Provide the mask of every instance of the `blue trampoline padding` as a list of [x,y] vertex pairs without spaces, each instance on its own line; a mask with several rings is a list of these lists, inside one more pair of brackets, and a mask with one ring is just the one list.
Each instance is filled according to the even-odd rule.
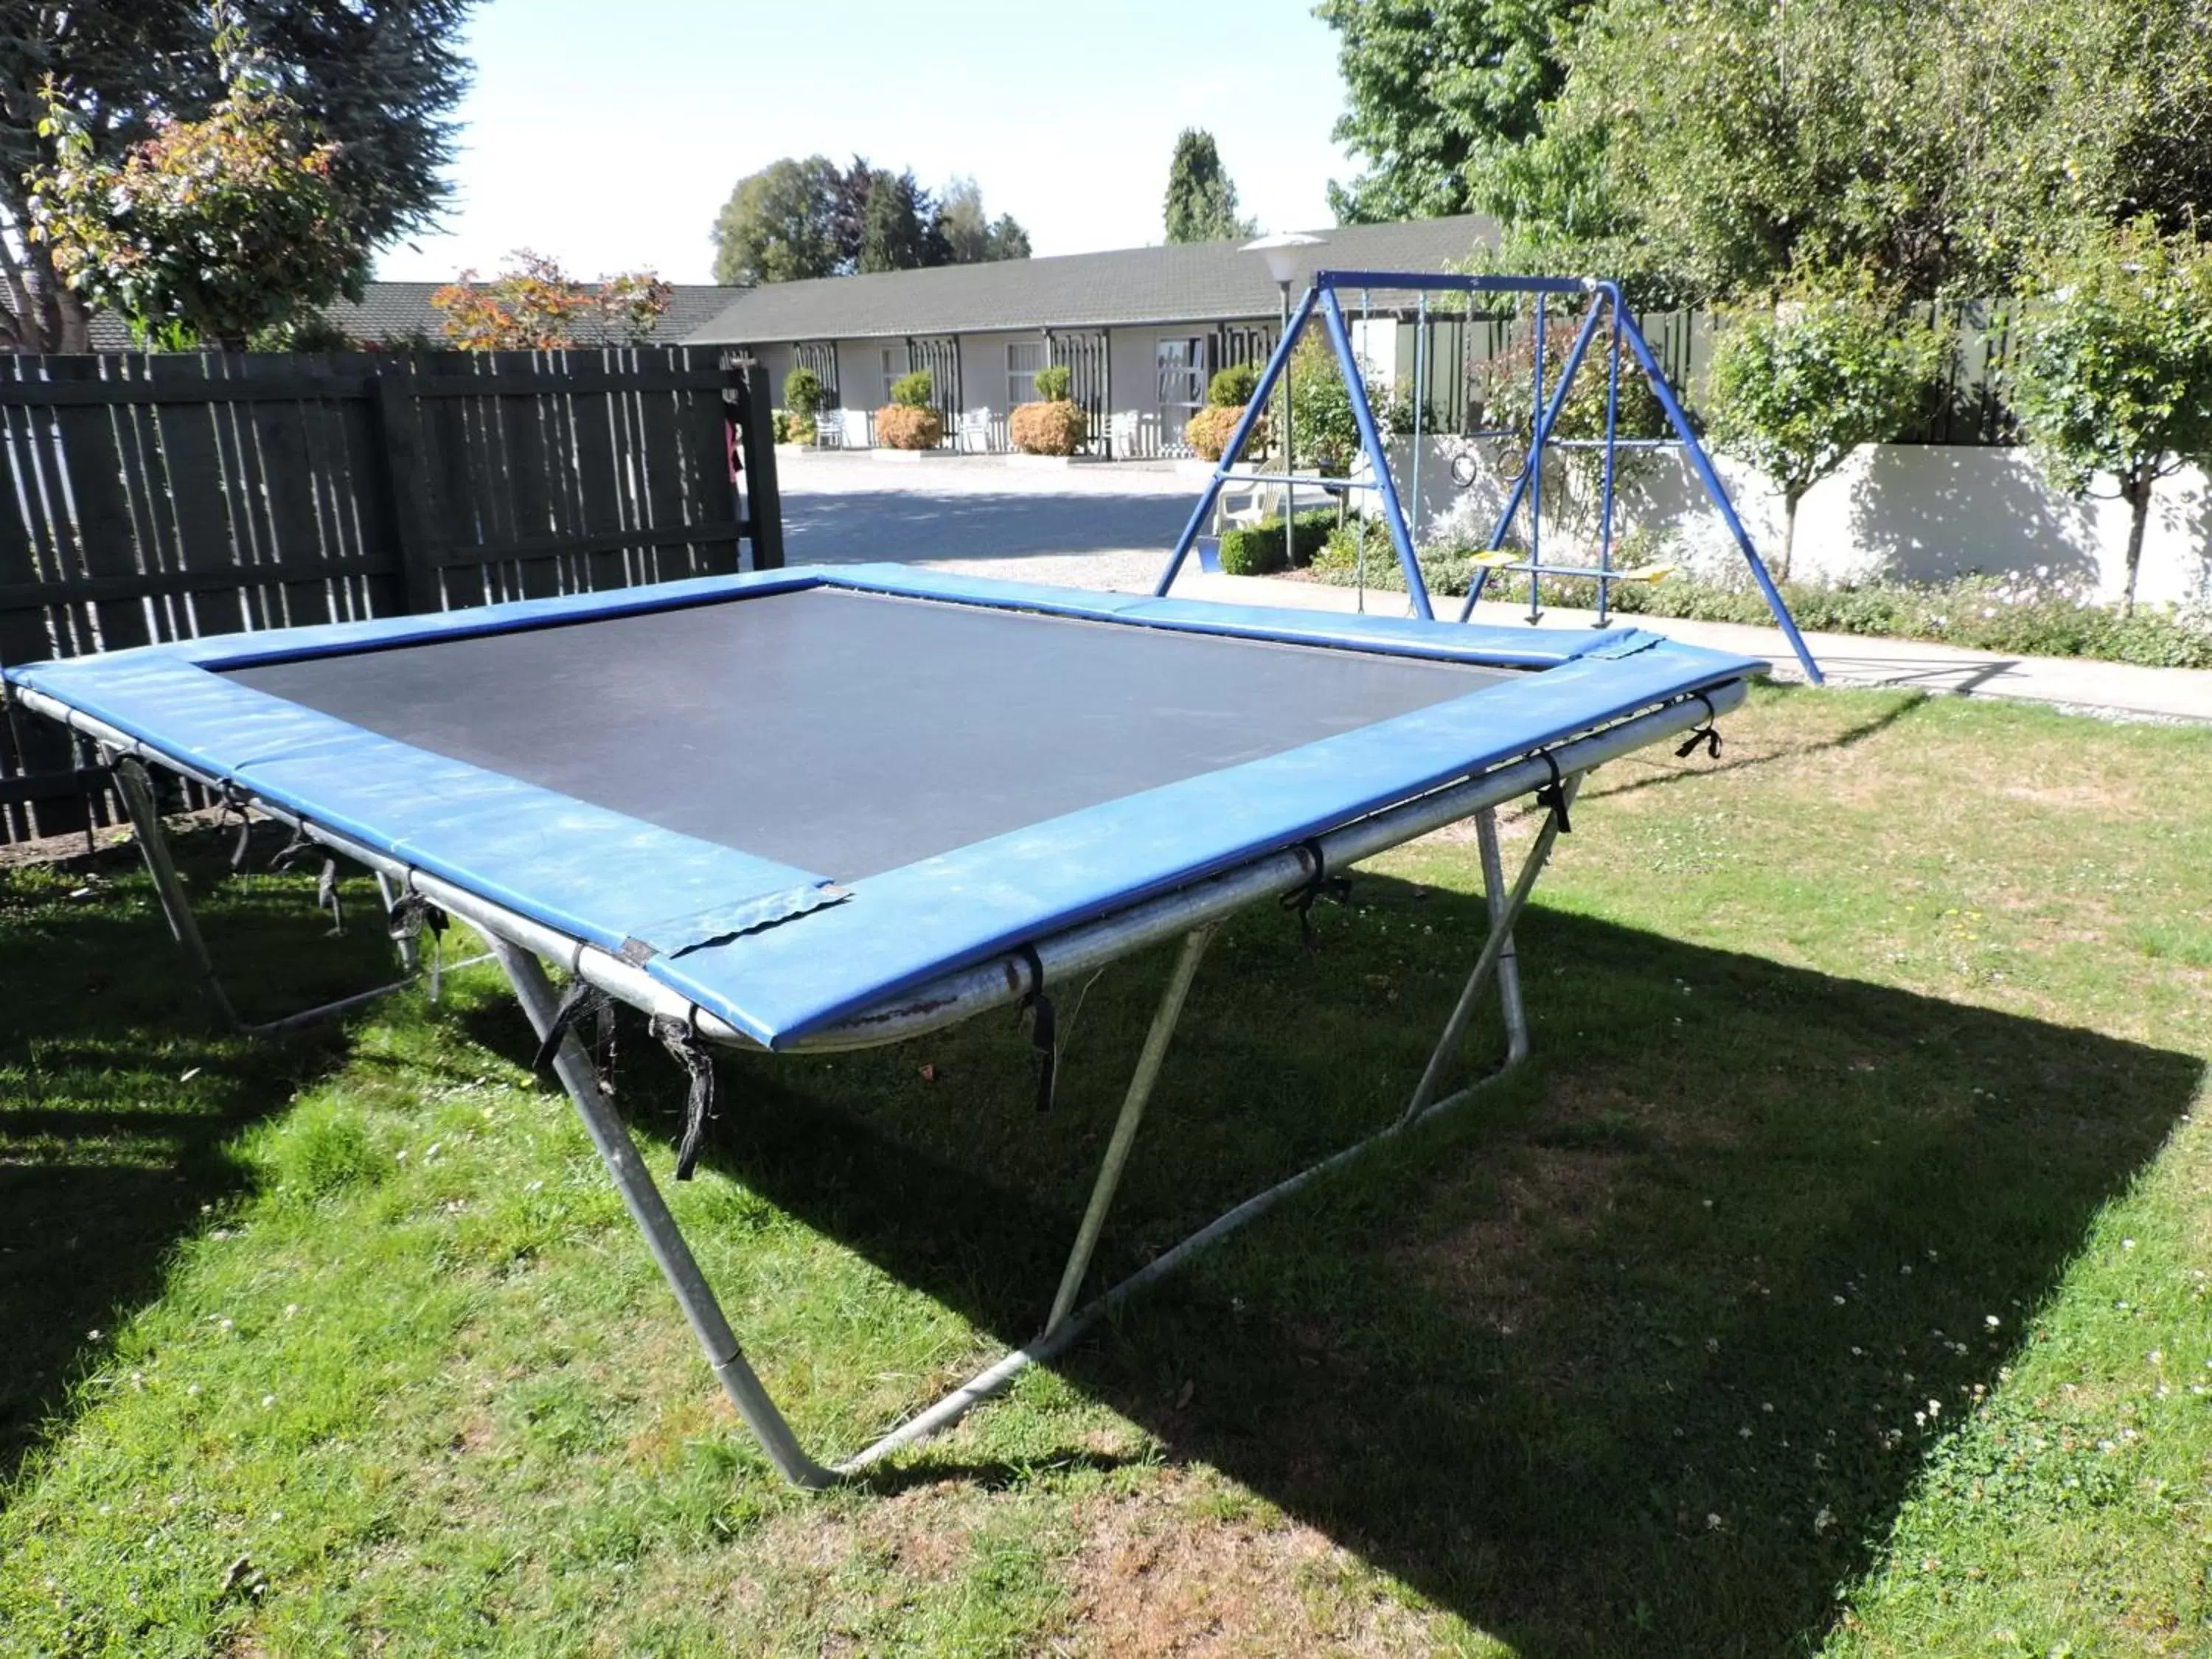
[[[1765,665],[1626,629],[1568,635],[1455,623],[1231,606],[1068,590],[879,565],[715,578],[410,617],[207,639],[6,670],[9,682],[34,688],[197,769],[574,937],[647,959],[646,971],[765,1044],[776,1047],[951,969],[1346,823],[1372,811],[1654,705],[1755,672]],[[694,838],[374,733],[243,685],[217,669],[721,602],[817,586],[1249,639],[1527,667],[1534,671],[1393,719],[1048,820],[837,888],[819,874]]]

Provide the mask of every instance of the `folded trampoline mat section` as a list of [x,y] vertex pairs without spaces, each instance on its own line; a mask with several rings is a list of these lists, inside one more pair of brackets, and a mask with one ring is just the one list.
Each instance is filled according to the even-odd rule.
[[174,763],[628,961],[765,1046],[775,1047],[947,971],[1318,835],[1492,766],[1762,666],[1626,629],[1578,635],[1217,605],[985,581],[890,565],[771,572],[405,618],[209,639],[8,670],[9,682],[124,733]]

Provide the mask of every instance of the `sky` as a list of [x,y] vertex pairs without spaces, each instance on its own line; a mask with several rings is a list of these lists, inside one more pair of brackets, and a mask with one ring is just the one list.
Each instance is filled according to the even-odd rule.
[[517,247],[552,256],[580,278],[651,267],[671,282],[711,282],[711,222],[738,179],[784,155],[864,155],[878,166],[911,167],[925,186],[972,174],[990,214],[1012,213],[1042,256],[1160,242],[1167,163],[1178,131],[1191,125],[1212,131],[1246,213],[1265,230],[1328,227],[1326,184],[1355,171],[1328,136],[1343,104],[1332,32],[1311,16],[1310,0],[1184,0],[917,3],[854,0],[489,0],[472,18],[465,49],[475,64],[445,229],[384,251],[376,271],[383,279],[449,279],[465,267],[490,273]]

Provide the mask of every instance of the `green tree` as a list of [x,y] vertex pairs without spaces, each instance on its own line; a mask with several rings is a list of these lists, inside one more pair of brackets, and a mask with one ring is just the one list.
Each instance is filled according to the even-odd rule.
[[276,75],[230,24],[215,38],[222,59],[226,93],[200,119],[162,119],[117,159],[101,155],[83,113],[51,82],[39,135],[52,145],[53,161],[30,173],[27,231],[61,284],[88,303],[126,318],[142,342],[185,344],[206,342],[240,351],[255,331],[278,327],[345,293],[358,298],[368,252],[349,220],[349,204],[333,176],[339,151],[279,88]]
[[1799,506],[1812,486],[1833,471],[1859,445],[1892,441],[1908,427],[1921,410],[1948,345],[1942,335],[1879,300],[1871,286],[1862,283],[1839,293],[1802,289],[1729,319],[1714,347],[1706,411],[1711,441],[1718,452],[1750,462],[1783,490],[1786,531],[1775,574],[1784,580],[1790,575]]
[[345,243],[368,251],[433,223],[448,191],[442,177],[456,129],[450,115],[467,87],[469,70],[458,48],[471,0],[242,0],[213,11],[204,0],[134,0],[130,3],[0,7],[0,349],[83,350],[88,345],[86,297],[63,283],[51,264],[51,246],[27,239],[30,173],[52,168],[61,133],[40,134],[46,77],[59,76],[64,100],[94,163],[117,163],[161,121],[197,121],[228,95],[212,39],[220,22],[236,21],[283,92],[313,118],[324,141],[335,145],[327,177],[340,199]]
[[936,196],[929,229],[933,242],[944,253],[943,264],[975,264],[1030,257],[1027,233],[1009,216],[1003,215],[994,222],[986,215],[981,189],[972,178],[956,177]]
[[943,262],[940,248],[933,246],[927,230],[931,202],[909,170],[900,174],[878,173],[868,197],[859,271],[870,273],[916,269]]
[[1203,129],[1186,129],[1178,136],[1170,165],[1164,212],[1166,240],[1172,245],[1250,237],[1255,232],[1254,222],[1237,216],[1238,194],[1222,162],[1213,137]]
[[1472,204],[1504,222],[1508,263],[1603,268],[1634,280],[1644,301],[1698,303],[1767,289],[1802,270],[1865,266],[1909,298],[2002,292],[2031,256],[2078,222],[2115,222],[2148,210],[2171,228],[2212,195],[2212,24],[2204,0],[1798,0],[1782,7],[1765,0],[1603,0],[1579,22],[1563,53],[1568,76],[1534,138],[1468,164]]
[[2131,514],[2124,568],[2124,609],[2131,614],[2148,510],[2156,483],[2188,463],[2212,461],[2212,249],[2187,232],[2166,236],[2148,215],[2129,225],[2087,235],[2043,258],[2035,274],[2035,297],[2025,309],[2011,398],[2033,447],[2056,483],[2075,495],[2087,495],[2100,475],[2112,477]]
[[844,268],[836,220],[841,176],[835,165],[821,155],[802,159],[783,158],[739,180],[719,214],[712,233],[715,251],[714,270],[716,281],[726,284],[766,283],[829,276]]
[[1348,103],[1332,135],[1368,165],[1349,185],[1330,182],[1329,204],[1341,223],[1455,215],[1478,205],[1483,175],[1505,155],[1540,135],[1545,104],[1558,94],[1567,77],[1560,47],[1590,0],[1322,0],[1316,14],[1339,35],[1339,63]]

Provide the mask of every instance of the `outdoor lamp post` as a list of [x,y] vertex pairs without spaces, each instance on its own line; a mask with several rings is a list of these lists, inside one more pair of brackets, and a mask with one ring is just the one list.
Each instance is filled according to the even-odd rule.
[[[1289,326],[1291,287],[1304,251],[1326,244],[1325,238],[1304,233],[1289,232],[1271,234],[1245,244],[1241,251],[1260,254],[1279,289],[1279,328],[1286,333]],[[1287,360],[1281,378],[1281,423],[1285,478],[1295,473],[1293,462],[1290,374]],[[1285,483],[1284,507],[1285,568],[1294,563],[1294,484]]]

